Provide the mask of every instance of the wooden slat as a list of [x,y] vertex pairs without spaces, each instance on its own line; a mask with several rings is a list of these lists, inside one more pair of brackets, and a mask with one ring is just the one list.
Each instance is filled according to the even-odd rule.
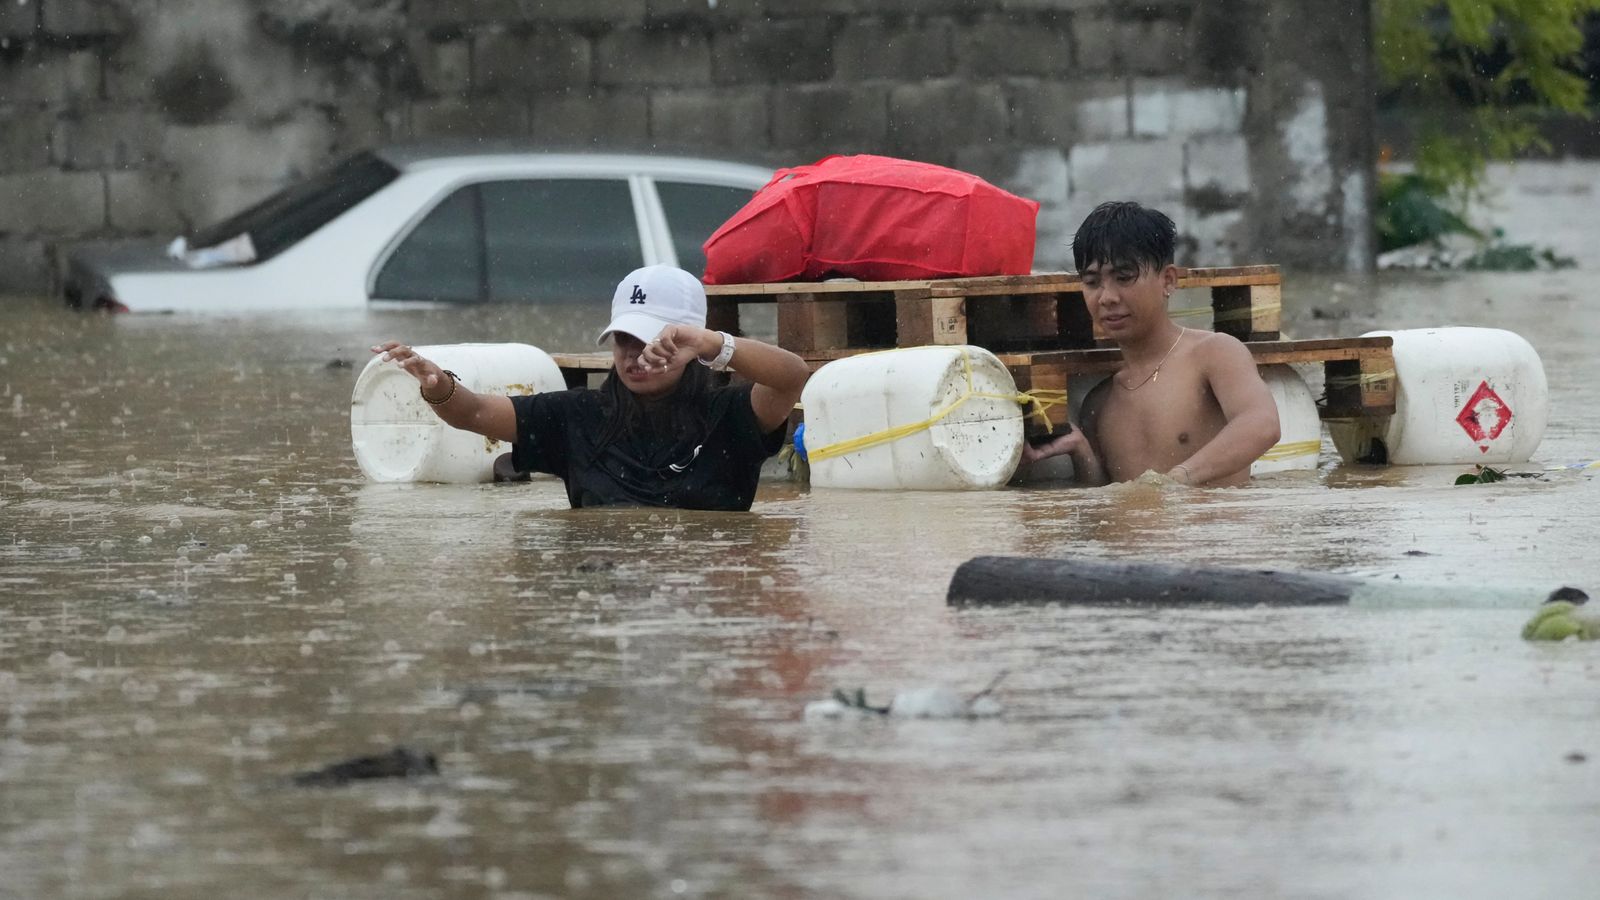
[[[1246,343],[1257,364],[1325,362],[1331,360],[1357,360],[1369,357],[1387,357],[1391,356],[1392,338],[1386,337],[1289,341],[1267,341]],[[1116,348],[1105,349],[1048,351],[1029,353],[1002,353],[996,355],[1005,365],[1058,365],[1071,367],[1074,373],[1114,372],[1121,362],[1121,353]]]
[[803,356],[810,352],[850,347],[848,308],[841,304],[808,302],[813,299],[810,295],[798,294],[778,306],[778,342],[780,346]]
[[600,353],[549,353],[559,368],[565,370],[569,369],[583,371],[608,371],[612,365],[613,358],[611,353]]
[[930,298],[926,290],[895,291],[896,325],[895,341],[898,346],[955,345],[969,343],[969,327],[963,298]]
[[[815,282],[789,282],[706,286],[707,298],[737,298],[746,302],[772,302],[784,294],[811,294],[820,299],[846,300],[851,293],[915,290],[929,290],[932,296],[981,296],[1034,293],[1052,293],[1080,288],[1081,280],[1076,273],[1053,272],[1019,275],[876,282],[841,281]],[[1179,288],[1277,284],[1281,284],[1281,270],[1275,265],[1180,269]]]
[[1280,333],[1281,307],[1281,285],[1251,285],[1247,286],[1217,286],[1212,288],[1213,331],[1232,335],[1243,341],[1276,341]]
[[728,333],[737,336],[744,336],[741,328],[739,304],[732,300],[720,300],[712,301],[708,296],[708,305],[706,323],[707,328]]

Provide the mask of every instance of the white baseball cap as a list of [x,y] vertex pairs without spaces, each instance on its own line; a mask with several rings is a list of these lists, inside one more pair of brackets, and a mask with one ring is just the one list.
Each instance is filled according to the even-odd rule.
[[602,345],[613,332],[622,331],[647,343],[655,339],[668,324],[678,324],[705,327],[707,302],[703,283],[689,272],[668,265],[653,265],[634,270],[618,284],[613,296],[611,322],[598,336],[597,343]]

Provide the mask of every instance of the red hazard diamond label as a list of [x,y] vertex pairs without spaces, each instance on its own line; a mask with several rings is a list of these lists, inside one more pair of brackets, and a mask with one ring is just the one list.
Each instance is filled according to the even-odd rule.
[[1481,452],[1487,453],[1490,443],[1497,438],[1512,421],[1513,412],[1498,394],[1484,380],[1467,401],[1455,418],[1458,423],[1472,440],[1478,444]]

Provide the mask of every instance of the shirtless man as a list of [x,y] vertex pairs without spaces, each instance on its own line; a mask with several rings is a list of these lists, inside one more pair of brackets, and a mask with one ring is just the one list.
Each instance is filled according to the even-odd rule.
[[1081,427],[1038,446],[1024,447],[1023,463],[1069,453],[1078,482],[1093,485],[1132,480],[1151,470],[1187,485],[1232,486],[1248,483],[1251,464],[1279,440],[1279,421],[1275,404],[1246,346],[1230,335],[1183,328],[1167,316],[1167,300],[1177,286],[1178,270],[1174,263],[1175,226],[1166,215],[1130,202],[1103,203],[1086,218],[1073,239],[1073,252],[1088,309],[1099,327],[1121,349],[1124,366],[1088,394],[1080,411]]

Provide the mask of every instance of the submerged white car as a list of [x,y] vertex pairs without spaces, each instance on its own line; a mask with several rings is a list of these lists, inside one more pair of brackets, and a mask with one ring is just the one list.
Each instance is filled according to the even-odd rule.
[[604,302],[619,278],[640,265],[672,264],[699,274],[705,265],[700,245],[772,177],[771,170],[739,163],[662,156],[559,154],[486,149],[459,151],[395,148],[359,153],[326,172],[274,195],[232,218],[169,245],[156,241],[83,248],[71,256],[63,290],[69,306],[117,311],[231,313],[271,310],[319,310],[402,304]]

